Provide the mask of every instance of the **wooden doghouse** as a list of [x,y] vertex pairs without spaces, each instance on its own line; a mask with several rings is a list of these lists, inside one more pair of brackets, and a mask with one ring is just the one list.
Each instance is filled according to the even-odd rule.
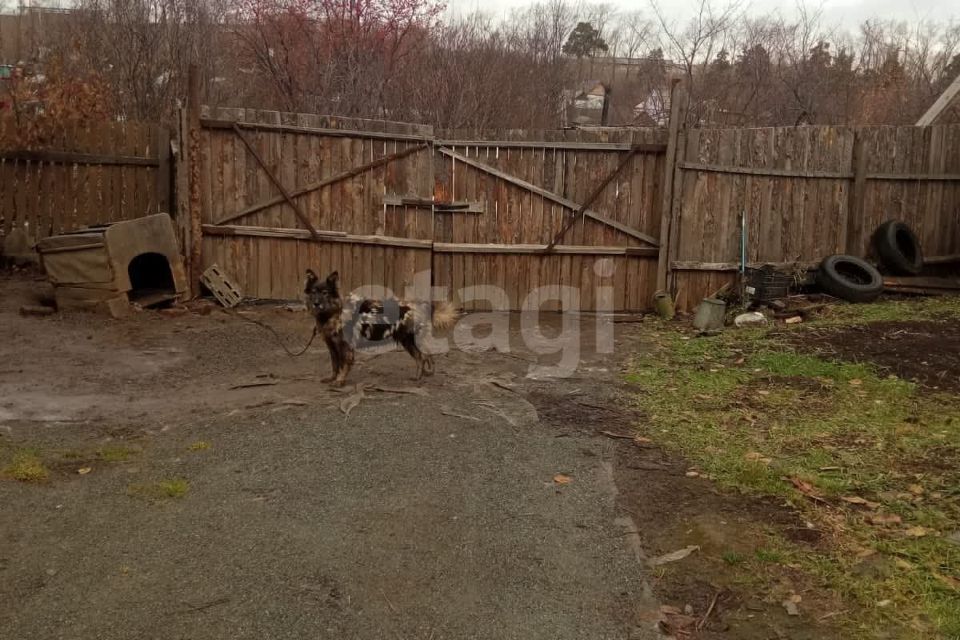
[[185,294],[188,286],[171,219],[165,212],[132,220],[88,227],[75,232],[44,238],[36,245],[43,266],[53,286],[58,309],[104,309],[116,317],[127,314],[131,301],[145,307],[167,304]]

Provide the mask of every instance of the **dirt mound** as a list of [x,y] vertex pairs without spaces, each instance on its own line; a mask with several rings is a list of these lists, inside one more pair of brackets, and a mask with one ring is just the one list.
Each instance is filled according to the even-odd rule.
[[960,325],[947,321],[883,321],[860,326],[814,329],[789,335],[793,345],[804,351],[811,351],[823,357],[848,361],[870,363],[901,378],[913,381],[930,388],[960,392]]

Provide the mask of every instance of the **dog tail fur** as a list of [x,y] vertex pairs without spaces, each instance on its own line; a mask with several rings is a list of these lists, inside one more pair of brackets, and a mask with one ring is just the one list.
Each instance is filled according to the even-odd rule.
[[432,312],[432,324],[435,329],[440,330],[448,329],[454,325],[460,315],[458,308],[451,301],[444,301],[442,302],[434,302]]

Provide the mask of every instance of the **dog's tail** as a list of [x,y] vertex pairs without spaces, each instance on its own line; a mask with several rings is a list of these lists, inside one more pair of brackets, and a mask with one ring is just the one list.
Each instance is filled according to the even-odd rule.
[[460,316],[459,310],[453,302],[449,301],[434,302],[432,312],[432,324],[435,329],[442,330],[452,327]]

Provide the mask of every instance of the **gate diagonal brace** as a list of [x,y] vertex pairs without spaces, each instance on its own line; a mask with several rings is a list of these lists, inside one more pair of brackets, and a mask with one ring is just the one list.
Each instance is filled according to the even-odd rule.
[[639,150],[639,146],[633,146],[614,170],[605,178],[601,181],[590,195],[572,214],[566,223],[546,247],[544,252],[549,254],[562,238],[599,196],[612,180],[616,178],[622,171]]
[[308,217],[296,203],[290,194],[279,180],[266,164],[262,158],[244,134],[238,125],[234,124],[233,129],[237,136],[238,135],[245,146],[266,174],[272,183],[278,188],[284,199],[292,208],[300,221],[309,231],[313,240],[319,242],[319,236],[316,230],[310,222]]

